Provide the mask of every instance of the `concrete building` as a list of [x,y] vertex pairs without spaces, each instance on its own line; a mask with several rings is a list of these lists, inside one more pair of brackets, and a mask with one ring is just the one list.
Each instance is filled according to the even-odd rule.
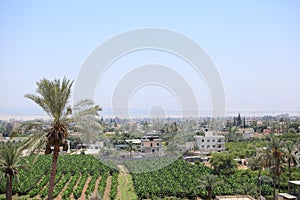
[[252,128],[240,128],[239,130],[238,128],[238,133],[242,134],[242,138],[245,139],[250,139],[254,137],[254,129]]
[[195,136],[196,142],[196,144],[199,148],[200,152],[220,152],[225,151],[225,137],[221,135],[213,135],[215,134],[211,131],[209,131],[205,133],[205,136]]
[[144,136],[143,136],[141,140],[141,152],[144,153],[162,153],[163,149],[162,143],[162,139],[158,138],[160,137],[153,134],[148,134]]

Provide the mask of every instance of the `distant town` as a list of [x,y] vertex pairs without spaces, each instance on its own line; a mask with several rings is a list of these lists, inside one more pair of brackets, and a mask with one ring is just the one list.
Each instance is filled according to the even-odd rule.
[[[99,123],[102,128],[95,131],[94,135],[88,138],[85,134],[74,130],[70,130],[68,139],[69,143],[69,151],[75,152],[79,153],[83,151],[87,154],[99,154],[104,156],[117,156],[121,158],[141,158],[151,156],[163,156],[171,152],[176,152],[176,154],[185,156],[187,160],[200,159],[208,160],[207,155],[213,152],[221,152],[225,151],[225,142],[234,142],[265,138],[271,135],[278,136],[288,132],[296,134],[300,132],[300,116],[289,116],[289,114],[282,114],[275,116],[249,117],[241,116],[238,112],[237,116],[220,119],[218,129],[211,128],[211,118],[188,118],[184,119],[176,118],[159,119],[141,118],[132,119],[112,118],[99,118]],[[50,121],[41,119],[31,120],[21,120],[11,119],[7,121],[0,120],[0,143],[2,144],[8,141],[18,142],[35,133],[41,131],[47,131],[50,127]],[[174,137],[176,140],[176,146],[174,143]]]

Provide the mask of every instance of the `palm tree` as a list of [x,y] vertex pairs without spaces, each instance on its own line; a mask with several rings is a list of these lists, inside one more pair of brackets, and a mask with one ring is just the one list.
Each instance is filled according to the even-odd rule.
[[215,188],[216,187],[221,184],[222,184],[222,181],[217,181],[217,176],[212,174],[205,174],[199,181],[200,187],[206,189],[206,190],[208,193],[208,199],[211,200],[212,200],[213,192]]
[[[58,78],[53,81],[50,81],[44,78],[37,82],[37,89],[36,91],[38,95],[32,94],[27,94],[24,96],[32,100],[42,108],[49,116],[52,122],[50,130],[45,134],[38,136],[43,140],[45,140],[46,145],[46,149],[45,154],[49,154],[53,152],[52,163],[52,167],[50,176],[48,196],[49,200],[53,199],[53,188],[54,190],[56,172],[58,157],[60,149],[62,145],[64,150],[67,150],[67,143],[68,131],[67,127],[71,120],[72,109],[69,107],[67,105],[71,95],[71,89],[73,82],[65,78],[61,82]],[[91,116],[96,116],[97,112],[102,109],[98,106],[93,106],[93,103],[90,101],[82,101],[79,106],[74,108],[76,112],[72,122],[76,121],[76,125],[88,127],[89,124],[94,122],[89,120]],[[51,147],[54,147],[52,151]]]
[[28,165],[26,161],[22,155],[22,150],[23,150],[22,146],[10,143],[6,143],[8,144],[3,145],[0,150],[0,171],[5,174],[6,180],[6,198],[7,200],[11,200],[12,198],[12,184],[13,178],[17,177],[20,169],[25,169],[29,166]]
[[255,196],[257,192],[257,189],[255,183],[251,183],[244,181],[246,182],[243,182],[240,186],[240,188],[238,188],[237,193],[242,195],[246,195]]
[[288,166],[289,177],[289,181],[293,180],[292,179],[291,174],[291,167],[292,165],[296,166],[299,162],[299,160],[297,156],[297,151],[295,151],[295,144],[292,142],[287,142],[285,146],[286,150],[286,155],[285,155],[287,160]]
[[129,151],[130,155],[130,158],[132,158],[132,152],[134,149],[134,143],[131,141],[126,142],[128,141],[125,142],[127,143],[126,150]]
[[277,137],[271,137],[269,142],[267,143],[267,147],[263,150],[262,155],[261,154],[263,160],[264,159],[268,166],[270,168],[273,175],[273,199],[275,200],[276,196],[276,190],[277,178],[278,180],[280,179],[280,175],[282,171],[282,166],[284,163],[284,151],[283,146],[284,148],[284,143]]
[[265,164],[265,160],[258,154],[256,156],[250,157],[249,161],[248,162],[248,166],[249,166],[251,170],[260,170],[258,171],[257,182],[257,187],[261,186],[260,185],[260,182],[261,172]]

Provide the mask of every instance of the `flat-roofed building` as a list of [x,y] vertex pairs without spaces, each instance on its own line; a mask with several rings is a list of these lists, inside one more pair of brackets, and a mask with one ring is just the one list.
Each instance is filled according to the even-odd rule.
[[163,149],[162,143],[162,139],[159,138],[159,136],[152,134],[148,134],[144,136],[143,136],[141,140],[141,152],[144,153],[162,153]]
[[200,152],[211,152],[209,151],[217,152],[221,152],[225,151],[225,137],[222,135],[213,135],[215,134],[211,131],[209,131],[205,133],[205,136],[195,136],[196,142],[196,144],[199,148]]

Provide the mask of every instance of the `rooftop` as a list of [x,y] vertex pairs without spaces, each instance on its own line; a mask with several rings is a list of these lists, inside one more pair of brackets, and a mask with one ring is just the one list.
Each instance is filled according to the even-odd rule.
[[235,196],[217,196],[216,199],[219,200],[255,200],[254,198],[248,195],[237,195]]
[[298,181],[289,181],[289,183],[300,186],[300,180],[296,180]]
[[284,199],[289,199],[293,200],[297,199],[297,197],[290,194],[284,193],[279,193],[279,197],[280,196],[284,197]]

